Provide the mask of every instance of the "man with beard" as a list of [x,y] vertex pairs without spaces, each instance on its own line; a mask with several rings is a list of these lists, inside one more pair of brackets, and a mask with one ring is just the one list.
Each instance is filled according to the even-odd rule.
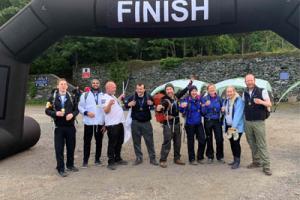
[[148,151],[150,160],[150,164],[154,165],[158,165],[156,158],[154,145],[153,134],[153,129],[150,121],[151,119],[151,114],[150,110],[153,106],[153,101],[151,97],[146,93],[144,84],[136,84],[136,91],[134,95],[128,98],[124,105],[128,108],[132,108],[132,114],[131,112],[132,122],[132,136],[135,154],[136,156],[136,160],[133,165],[140,165],[143,161],[143,154],[141,150],[141,139],[143,136]]
[[174,163],[180,165],[185,165],[185,163],[180,159],[181,155],[180,156],[181,142],[181,132],[179,116],[179,109],[178,100],[187,93],[188,89],[192,85],[192,81],[190,81],[189,85],[181,91],[175,94],[174,87],[172,84],[168,83],[165,87],[165,91],[166,95],[161,98],[161,104],[157,106],[156,111],[165,113],[165,119],[163,123],[163,136],[164,138],[161,150],[160,166],[163,168],[167,168],[167,158],[171,148],[171,142],[173,139],[174,155]]
[[102,160],[100,160],[102,149],[102,143],[104,131],[104,113],[101,107],[101,100],[103,95],[100,91],[100,81],[97,79],[93,79],[91,83],[91,91],[83,93],[80,98],[80,102],[79,103],[78,108],[80,112],[83,116],[84,130],[84,136],[83,161],[82,168],[88,168],[88,161],[90,156],[91,142],[93,135],[95,139],[96,148],[95,157],[95,165],[100,165]]

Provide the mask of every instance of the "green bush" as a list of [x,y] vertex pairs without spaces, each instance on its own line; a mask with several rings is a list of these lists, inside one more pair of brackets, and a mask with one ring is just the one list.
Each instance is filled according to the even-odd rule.
[[173,69],[179,66],[183,61],[183,59],[182,58],[172,57],[168,57],[164,59],[161,59],[160,61],[160,65],[162,69],[167,70]]
[[123,81],[125,81],[126,82],[129,76],[129,74],[128,69],[124,63],[120,62],[114,62],[116,63],[112,63],[108,66],[109,68],[109,72],[110,80],[114,81],[117,85],[119,90],[123,88],[119,86],[121,86]]
[[29,97],[32,99],[36,96],[37,92],[37,89],[34,82],[33,81],[29,81],[28,90]]

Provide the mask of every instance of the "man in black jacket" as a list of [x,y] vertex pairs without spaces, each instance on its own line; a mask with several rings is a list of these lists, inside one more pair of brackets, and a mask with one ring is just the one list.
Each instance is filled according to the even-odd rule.
[[181,91],[175,94],[174,91],[174,86],[171,84],[166,84],[165,88],[166,96],[162,97],[161,104],[157,106],[156,110],[160,112],[165,112],[166,119],[163,123],[163,133],[164,139],[161,150],[160,166],[163,168],[167,168],[167,158],[171,148],[171,142],[173,138],[174,144],[173,142],[174,148],[174,163],[180,165],[185,165],[185,163],[180,159],[181,155],[180,156],[181,142],[181,133],[179,115],[179,104],[178,100],[186,94],[189,88],[192,84],[192,80],[187,87]]
[[151,97],[146,93],[144,84],[136,84],[136,92],[133,96],[129,97],[125,103],[125,107],[133,109],[131,114],[132,120],[132,136],[134,148],[136,159],[134,165],[140,165],[143,161],[143,154],[141,150],[141,138],[144,137],[145,142],[149,155],[150,160],[150,164],[158,165],[156,158],[154,144],[153,133],[153,129],[150,121],[151,119],[151,114],[150,110],[153,106],[153,101]]
[[47,115],[53,118],[55,124],[54,137],[55,152],[56,156],[57,164],[56,170],[57,168],[58,173],[61,177],[65,177],[68,175],[65,170],[64,157],[64,145],[66,142],[67,154],[67,158],[66,167],[68,171],[77,172],[78,170],[74,165],[74,153],[76,141],[76,134],[75,136],[76,130],[74,124],[75,119],[79,112],[77,107],[77,103],[73,97],[67,92],[68,86],[68,82],[64,79],[59,79],[58,81],[57,90],[54,91],[52,95],[48,100],[45,111]]

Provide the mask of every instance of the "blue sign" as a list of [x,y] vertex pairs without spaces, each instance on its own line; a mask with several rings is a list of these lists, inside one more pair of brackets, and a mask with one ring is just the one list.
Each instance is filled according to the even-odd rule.
[[284,72],[280,72],[280,80],[289,80],[289,72],[288,72],[282,71]]
[[44,76],[39,76],[41,77],[36,77],[35,80],[35,86],[38,87],[44,87],[48,86],[48,77]]

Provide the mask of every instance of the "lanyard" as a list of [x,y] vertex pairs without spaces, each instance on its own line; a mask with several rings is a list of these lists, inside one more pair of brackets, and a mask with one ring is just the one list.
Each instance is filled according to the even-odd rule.
[[142,100],[141,102],[138,98],[137,100],[140,108],[143,108],[145,97],[144,99],[144,95]]
[[96,105],[98,105],[98,93],[93,93],[95,100]]
[[[228,99],[227,103],[226,107],[227,105],[227,115],[230,115],[230,111],[232,106],[233,106],[234,102],[230,103],[230,101],[232,100]],[[233,108],[232,107],[232,109],[233,109]]]
[[250,100],[252,100],[253,97],[255,92],[256,88],[254,88],[250,96]]

